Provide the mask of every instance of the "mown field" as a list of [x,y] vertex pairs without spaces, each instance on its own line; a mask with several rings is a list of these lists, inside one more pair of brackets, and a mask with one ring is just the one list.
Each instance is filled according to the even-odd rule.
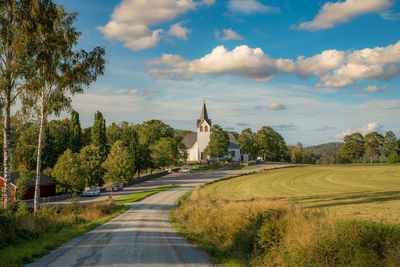
[[221,263],[225,266],[390,266],[400,266],[400,165],[337,165],[335,166],[308,166],[271,170],[221,180],[198,188],[181,198],[177,203],[177,208],[171,212],[171,220],[178,231],[211,255],[212,260],[217,264]]
[[400,165],[338,165],[334,166],[310,166],[270,170],[254,174],[242,176],[208,185],[201,189],[198,193],[233,200],[245,200],[259,198],[283,199],[300,205],[306,208],[313,208],[320,209],[334,215],[359,218],[367,218],[377,220],[386,220],[393,223],[400,223]]

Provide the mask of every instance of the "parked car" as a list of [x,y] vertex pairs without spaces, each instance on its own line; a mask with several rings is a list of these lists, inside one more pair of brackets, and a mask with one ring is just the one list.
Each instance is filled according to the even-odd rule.
[[123,185],[121,184],[115,184],[113,185],[112,186],[112,191],[122,191],[123,189]]
[[83,197],[90,197],[99,196],[100,194],[100,190],[97,188],[86,188],[84,192],[82,194]]
[[191,169],[189,168],[181,168],[179,171],[179,173],[191,173]]

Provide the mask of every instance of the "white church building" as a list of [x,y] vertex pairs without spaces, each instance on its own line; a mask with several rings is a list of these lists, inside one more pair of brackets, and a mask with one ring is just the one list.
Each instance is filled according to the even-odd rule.
[[[204,151],[208,144],[210,140],[210,131],[212,123],[208,116],[206,106],[204,102],[203,105],[200,118],[196,122],[197,132],[193,133],[189,133],[183,137],[182,143],[187,147],[188,153],[188,162],[195,162],[205,160],[214,160],[205,156]],[[228,155],[224,158],[230,158],[234,161],[247,161],[248,159],[247,154],[240,154],[240,146],[232,134],[228,133],[230,141],[230,144],[228,148]]]

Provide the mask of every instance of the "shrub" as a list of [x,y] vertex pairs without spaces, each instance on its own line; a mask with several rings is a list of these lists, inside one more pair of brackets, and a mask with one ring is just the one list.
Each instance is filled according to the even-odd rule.
[[400,163],[400,156],[397,154],[393,154],[388,157],[388,162],[393,164],[394,163]]

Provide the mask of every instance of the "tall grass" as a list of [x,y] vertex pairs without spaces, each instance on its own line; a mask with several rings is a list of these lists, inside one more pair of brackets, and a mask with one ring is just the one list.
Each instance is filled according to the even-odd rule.
[[400,230],[399,226],[364,220],[339,220],[319,212],[306,211],[298,207],[292,206],[286,202],[261,199],[242,201],[234,201],[202,195],[196,189],[190,197],[171,213],[174,225],[193,242],[197,243],[200,247],[210,253],[214,260],[228,265],[257,266],[400,266]]
[[35,214],[28,210],[22,201],[19,206],[6,209],[0,209],[0,266],[21,266],[26,263],[33,261],[35,257],[43,256],[48,253],[52,249],[87,231],[92,229],[97,226],[125,211],[129,207],[123,206],[118,206],[112,201],[105,201],[79,207],[75,202],[66,207],[50,206],[42,206]]

